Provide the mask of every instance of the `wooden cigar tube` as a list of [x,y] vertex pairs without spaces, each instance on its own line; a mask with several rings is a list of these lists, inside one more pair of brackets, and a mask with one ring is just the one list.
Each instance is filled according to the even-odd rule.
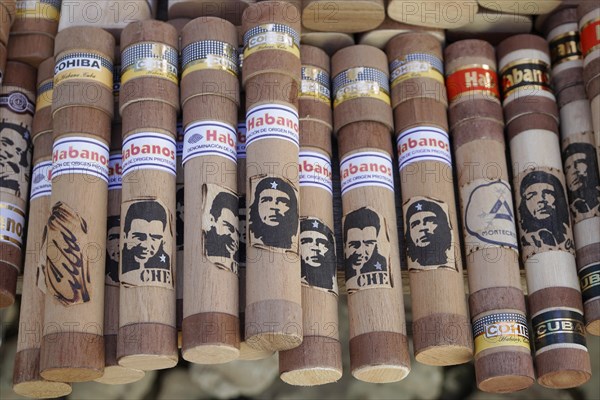
[[192,19],[189,17],[185,17],[180,18],[176,18],[166,21],[167,23],[175,28],[178,34],[178,44],[179,52],[181,53],[182,48],[181,43],[181,32],[185,25],[191,21]]
[[331,113],[329,79],[330,68],[328,55],[319,49],[303,45],[301,49],[302,65],[302,79],[299,105],[301,140],[299,167],[300,197],[305,200],[300,205],[300,245],[302,289],[303,328],[304,336],[303,343],[297,348],[279,353],[280,378],[291,385],[310,386],[335,382],[342,377],[341,349],[338,330],[338,312],[337,263],[334,234],[332,169],[331,162]]
[[7,57],[7,50],[4,44],[0,43],[0,85],[2,84],[2,80],[5,72]]
[[[517,233],[512,202],[512,193],[505,153],[502,122],[489,124],[486,128],[496,133],[483,132],[473,119],[457,120],[452,131],[459,190],[466,261],[468,272],[471,310],[471,320],[473,327],[475,368],[478,389],[489,392],[511,392],[524,389],[532,385],[535,380],[527,323],[525,303],[520,280]],[[500,116],[502,111],[498,91],[494,48],[486,42],[478,40],[463,40],[448,46],[445,51],[447,80],[453,84],[450,108],[450,117],[457,110],[456,103],[461,104],[465,109],[486,110],[481,104],[493,105]]]
[[[508,134],[513,168],[513,175],[521,254],[527,275],[529,310],[532,316],[534,352],[538,383],[546,387],[561,388],[578,386],[589,380],[591,372],[589,358],[585,344],[585,328],[579,280],[577,274],[573,236],[558,136],[556,132],[536,123],[546,117],[542,114],[530,114],[519,117],[529,123],[519,123],[522,130],[516,128],[516,122],[511,123]],[[549,53],[535,46],[534,41],[524,37],[520,43],[509,38],[497,48],[500,69],[507,61],[517,66],[524,65],[540,65],[538,57],[545,63]],[[557,332],[555,326],[561,327]]]
[[300,68],[300,44],[301,22],[300,12],[293,4],[281,1],[262,1],[262,2],[249,5],[244,12],[242,18],[242,29],[244,33],[244,59],[242,77],[242,86],[246,87],[247,82],[256,75],[277,73],[287,75],[298,83],[301,81],[298,72]]
[[337,32],[322,32],[309,30],[304,27],[302,28],[301,41],[302,45],[308,45],[320,48],[321,49],[331,56],[341,49],[355,44],[354,36],[352,34]]
[[38,73],[38,79],[36,103],[35,117],[32,123],[32,138],[35,139],[35,137],[43,133],[51,131],[53,127],[52,116],[52,101],[54,84],[53,80],[55,63],[54,62],[54,57],[50,57],[39,64]]
[[387,17],[386,18],[383,23],[374,29],[357,35],[358,44],[370,45],[384,50],[387,44],[391,39],[400,34],[412,32],[421,32],[430,34],[443,44],[445,41],[445,34],[443,29],[422,27],[402,23]]
[[[362,0],[340,1],[314,0],[302,1],[302,19],[303,25],[310,29],[318,31],[327,31],[351,33],[370,31],[380,25],[385,20],[385,4],[383,0]],[[336,18],[327,18],[333,13]]]
[[[2,25],[0,25],[0,44],[6,46],[8,42],[9,35],[14,17],[14,10],[15,12],[14,1],[11,7],[6,7],[5,3],[0,3],[0,20],[2,21]],[[10,8],[13,11],[9,11]]]
[[407,5],[403,0],[389,0],[387,4],[387,14],[392,19],[406,24],[436,28],[448,29],[461,27],[467,25],[472,22],[474,16],[477,12],[478,8],[477,0],[468,0],[456,3],[445,1],[440,2],[431,0],[422,0],[413,2]]
[[242,20],[242,14],[249,4],[255,3],[255,0],[228,0],[216,2],[209,0],[170,0],[168,8],[168,14],[170,19],[174,19],[208,17],[216,17],[230,22],[235,25],[240,25]]
[[31,140],[31,128],[35,108],[36,70],[26,64],[14,61],[8,61],[6,71],[0,93],[0,130],[2,137],[2,157],[0,163],[0,302],[0,308],[8,307],[14,303],[15,299],[17,278],[22,268],[22,249],[25,236],[25,226],[30,176],[32,151]]
[[183,123],[180,116],[178,117],[176,135],[176,161],[177,165],[176,186],[176,192],[175,223],[176,233],[175,237],[176,241],[176,313],[177,343],[179,349],[182,345],[183,302],[184,300],[183,292],[184,268],[184,170],[182,165],[183,145],[184,136]]

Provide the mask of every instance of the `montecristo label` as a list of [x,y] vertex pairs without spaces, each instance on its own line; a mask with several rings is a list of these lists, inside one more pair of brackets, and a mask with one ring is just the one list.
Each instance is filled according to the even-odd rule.
[[358,98],[371,98],[378,99],[391,106],[389,91],[389,81],[387,75],[383,72],[374,68],[366,67],[357,67],[349,69],[338,74],[333,81],[333,88],[334,108],[338,106],[345,101]]
[[502,82],[502,91],[505,98],[521,89],[536,90],[542,90],[551,92],[549,66],[547,63],[538,59],[522,59],[509,64],[502,69],[500,74]]
[[596,18],[588,22],[580,29],[581,33],[581,47],[584,58],[591,52],[599,48],[600,48],[600,18]]
[[76,52],[64,55],[56,61],[54,72],[54,85],[55,87],[62,83],[72,80],[90,80],[104,85],[108,88],[113,88],[113,66],[111,61],[97,54],[85,52]]
[[182,78],[192,72],[209,69],[216,70],[222,70],[228,72],[237,77],[239,72],[238,67],[239,56],[236,48],[227,43],[213,40],[207,40],[192,43],[185,47],[182,52]]
[[250,29],[244,35],[244,58],[245,58],[256,52],[264,50],[279,50],[289,52],[300,58],[300,35],[295,30],[288,26],[274,23],[275,24],[263,24]]
[[498,99],[500,98],[497,75],[495,71],[491,66],[483,64],[475,64],[465,66],[452,73],[447,77],[446,82],[449,100],[451,102],[467,94],[481,94],[488,97],[492,97]]
[[58,22],[60,18],[61,0],[18,0],[16,3],[16,10],[17,18],[33,18],[50,20]]
[[552,65],[555,66],[564,62],[583,59],[580,45],[579,32],[575,31],[569,31],[558,36],[552,39],[549,44],[550,48]]
[[122,53],[121,72],[121,86],[133,79],[144,77],[153,77],[166,79],[178,85],[178,53],[176,49],[170,46],[159,43],[138,43],[124,49]]
[[443,84],[444,82],[444,73],[443,62],[439,59],[429,54],[413,53],[414,54],[409,54],[402,58],[397,59],[391,62],[390,65],[392,88],[405,81],[412,78],[431,78]]
[[543,312],[533,317],[532,321],[536,354],[540,353],[547,350],[549,346],[558,345],[562,348],[568,347],[585,349],[586,344],[584,318],[583,313],[578,310],[572,309],[555,309]]
[[580,279],[582,295],[584,303],[594,300],[600,297],[600,263],[594,263],[581,269],[578,274]]
[[307,98],[323,102],[329,105],[331,104],[330,83],[330,78],[328,73],[320,68],[311,66],[303,66],[301,70],[301,79],[300,98]]
[[497,313],[478,318],[473,321],[473,333],[475,344],[475,355],[485,350],[505,346],[517,346],[530,349],[529,332],[525,315],[515,312],[508,312],[506,313]]
[[53,79],[48,79],[40,84],[37,89],[36,108],[35,112],[37,112],[44,108],[48,107],[52,105],[52,100],[54,84]]

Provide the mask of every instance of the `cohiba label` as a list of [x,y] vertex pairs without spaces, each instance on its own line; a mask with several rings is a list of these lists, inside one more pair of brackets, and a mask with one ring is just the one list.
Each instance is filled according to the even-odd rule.
[[129,173],[134,171],[147,170],[157,170],[176,175],[176,143],[174,138],[166,134],[151,132],[143,132],[130,135],[123,141],[122,152],[122,157],[123,177]]
[[264,139],[279,139],[289,141],[299,147],[299,119],[297,111],[293,108],[276,104],[271,105],[261,105],[248,110],[246,120],[246,147],[252,143]]
[[50,196],[52,187],[52,161],[42,161],[37,163],[33,166],[32,173],[31,191],[30,196],[30,200],[45,196]]
[[0,242],[9,243],[21,249],[23,243],[25,222],[25,212],[17,206],[9,203],[0,202]]
[[536,90],[541,90],[551,92],[549,66],[546,62],[536,59],[522,59],[509,64],[502,69],[500,73],[502,82],[502,93],[505,98],[521,89]]
[[581,33],[581,47],[584,58],[590,53],[600,47],[600,18],[596,18],[588,22],[580,29]]
[[553,309],[555,310],[546,311],[532,317],[532,323],[534,335],[534,344],[536,355],[550,349],[552,345],[558,344],[562,348],[567,347],[578,348],[586,350],[586,346],[584,316],[580,311],[572,309]]
[[310,151],[299,151],[299,183],[301,187],[306,186],[315,187],[327,190],[331,194],[333,194],[332,187],[332,165],[329,157],[321,153]]
[[578,273],[580,280],[582,295],[584,303],[593,300],[597,299],[600,295],[600,263],[596,263],[583,267]]
[[176,49],[168,45],[157,43],[138,43],[124,49],[122,53],[121,70],[121,84],[123,85],[133,79],[144,77],[149,77],[160,78],[168,80],[175,84],[178,84],[178,53]]
[[46,19],[58,22],[60,17],[61,0],[20,0],[16,2],[16,13],[18,18]]
[[123,171],[122,160],[122,156],[120,152],[116,154],[111,154],[109,158],[108,186],[108,190],[122,190],[122,177]]
[[302,76],[300,91],[300,97],[324,102],[329,105],[331,104],[330,82],[330,78],[327,72],[320,68],[312,66],[303,66],[301,70],[301,78]]
[[62,175],[71,174],[82,174],[96,177],[108,182],[108,174],[109,148],[105,143],[98,140],[86,137],[65,137],[54,142],[52,161],[53,161],[52,172],[52,176],[53,180]]
[[353,153],[344,157],[340,162],[341,193],[343,195],[350,190],[360,187],[381,187],[394,192],[393,168],[392,159],[388,154],[381,152],[366,151],[362,152]]
[[287,25],[277,24],[263,24],[250,29],[243,36],[244,46],[244,58],[248,57],[252,54],[264,50],[275,50],[286,51],[300,58],[300,35],[293,29]]
[[238,67],[239,56],[236,48],[227,43],[213,40],[205,40],[191,43],[182,50],[182,78],[192,72],[203,70],[222,70],[228,72],[237,77],[239,72]]
[[235,128],[222,122],[214,121],[201,121],[189,124],[185,131],[182,161],[184,166],[191,159],[202,156],[214,156],[223,157],[235,163],[237,162],[236,144],[237,136]]
[[487,315],[483,317],[473,320],[473,332],[475,348],[475,355],[485,350],[505,346],[517,346],[530,349],[529,332],[525,315],[513,312],[506,312]]
[[582,59],[582,53],[580,45],[580,41],[579,32],[575,31],[568,31],[554,38],[549,42],[551,57],[551,62],[554,67],[559,64],[564,62]]
[[465,244],[467,255],[481,249],[499,246],[518,250],[515,215],[512,204],[512,194],[510,185],[506,182],[501,180],[490,181],[479,178],[460,188],[461,202],[464,208],[463,228],[466,232],[465,237]]
[[448,100],[452,102],[464,96],[468,95],[479,94],[496,99],[500,98],[497,75],[494,69],[488,65],[483,64],[481,65],[473,65],[465,66],[457,70],[448,76],[446,80],[446,85],[448,93]]
[[237,124],[237,138],[236,151],[238,159],[246,159],[246,125],[245,121],[242,121]]
[[393,87],[409,79],[416,78],[431,78],[443,84],[444,82],[444,71],[443,62],[439,59],[429,54],[417,53],[405,55],[405,58],[393,60],[390,64],[390,68],[391,74],[390,79]]
[[300,230],[301,279],[302,285],[326,291],[336,295],[338,294],[337,274],[337,262],[335,248],[335,240],[333,231],[324,222],[317,218],[311,217],[301,217],[300,222]]
[[416,162],[425,161],[437,161],[452,167],[452,160],[450,151],[449,136],[447,132],[438,128],[432,127],[417,127],[405,131],[399,134],[397,138],[397,148],[399,168],[401,170],[408,165]]
[[54,72],[54,87],[66,81],[75,80],[88,80],[95,81],[104,85],[108,88],[113,88],[113,66],[111,61],[97,54],[84,52],[77,52],[64,55],[56,61]]
[[37,92],[36,103],[36,107],[35,111],[37,112],[44,108],[52,106],[52,99],[53,93],[54,83],[52,79],[50,79],[41,83],[38,87]]
[[338,74],[333,81],[333,90],[334,108],[338,106],[345,101],[360,98],[371,98],[378,99],[389,105],[391,104],[390,99],[389,80],[387,75],[383,72],[374,68],[366,67],[358,67],[349,69]]

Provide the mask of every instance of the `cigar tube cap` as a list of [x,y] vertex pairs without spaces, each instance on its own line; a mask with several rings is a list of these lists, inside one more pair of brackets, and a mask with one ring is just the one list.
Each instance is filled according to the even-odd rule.
[[305,336],[301,345],[297,348],[280,352],[279,361],[280,378],[285,382],[292,385],[301,386],[310,386],[326,384],[338,381],[342,376],[342,359],[340,342],[330,337],[320,336]]
[[183,319],[182,330],[182,357],[188,361],[200,364],[220,364],[229,362],[238,358],[239,354],[240,333],[239,330],[239,318],[233,315],[217,312],[206,312],[191,315]]
[[40,360],[40,374],[45,380],[64,382],[83,382],[93,380],[102,377],[104,366],[104,337],[100,335],[76,332],[59,332],[46,335],[42,338]]
[[30,348],[16,353],[14,365],[13,385],[13,389],[18,395],[37,398],[53,398],[65,396],[71,393],[72,389],[70,383],[56,382],[45,380],[39,375],[40,352],[40,348]]
[[529,352],[522,352],[517,350],[496,352],[484,355],[476,359],[475,364],[477,384],[477,388],[485,392],[496,393],[508,393],[526,389],[532,385],[535,381],[535,376],[532,358]]
[[105,345],[105,366],[103,375],[94,381],[105,384],[126,384],[138,381],[145,376],[145,372],[140,370],[127,368],[120,366],[117,361],[117,335],[104,335]]
[[[11,306],[15,302],[18,273],[16,268],[4,262],[0,261],[0,308],[5,308]],[[0,245],[0,249],[2,252],[2,258],[6,260],[6,253],[11,253],[20,260],[21,258],[21,250],[16,248],[13,246],[2,243]]]
[[120,327],[118,333],[117,356],[119,365],[124,367],[146,371],[151,370],[157,370],[171,368],[178,364],[178,354],[176,342],[177,338],[177,331],[175,327],[157,323],[135,323],[126,326]]

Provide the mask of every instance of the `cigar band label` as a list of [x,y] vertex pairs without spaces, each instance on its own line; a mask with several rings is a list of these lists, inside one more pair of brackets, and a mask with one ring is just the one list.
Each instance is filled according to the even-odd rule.
[[387,153],[371,151],[363,151],[349,154],[340,160],[340,169],[341,191],[342,195],[353,189],[361,187],[379,187],[387,189],[394,193],[393,165],[392,159]]
[[236,149],[237,133],[234,127],[218,121],[200,121],[188,125],[185,131],[184,140],[184,146],[182,160],[184,166],[190,160],[197,157],[206,156],[214,156],[223,157],[237,164],[237,154]]
[[425,161],[437,161],[452,167],[452,161],[450,149],[449,137],[448,133],[441,129],[434,127],[429,127],[425,126],[423,127],[411,128],[399,134],[397,138],[397,148],[399,168],[402,171],[406,166],[416,162]]
[[113,70],[113,96],[115,97],[115,101],[118,102],[119,101],[119,97],[121,86],[121,65],[114,65]]
[[576,224],[586,219],[600,216],[600,177],[596,152],[594,145],[594,136],[593,132],[585,132],[574,135],[570,135],[562,141],[563,148],[562,152],[568,197],[573,223]]
[[582,295],[584,303],[600,298],[600,263],[596,262],[581,269],[578,273],[580,280]]
[[45,81],[40,84],[37,91],[36,104],[35,113],[43,109],[52,105],[52,100],[54,84],[53,80],[50,79]]
[[532,324],[534,335],[534,340],[535,354],[537,355],[554,347],[566,348],[566,347],[586,350],[585,326],[583,313],[578,310],[565,308],[546,311],[532,317]]
[[257,141],[265,139],[278,139],[288,141],[299,147],[299,119],[297,111],[290,107],[277,104],[270,104],[266,105],[261,105],[248,110],[246,117],[246,147]]
[[28,114],[33,116],[36,108],[35,104],[28,99],[27,95],[19,91],[14,91],[7,94],[0,94],[0,108],[7,108],[11,111],[18,114]]
[[452,102],[464,96],[475,94],[479,94],[496,99],[500,98],[497,75],[494,69],[488,65],[483,64],[481,65],[471,65],[463,67],[448,76],[446,82],[449,101]]
[[122,153],[116,153],[110,154],[109,159],[108,185],[108,190],[122,190],[122,176],[123,172],[122,159]]
[[236,151],[238,159],[246,159],[246,127],[245,120],[237,123],[237,140]]
[[352,211],[343,217],[342,225],[344,244],[344,260],[346,289],[351,296],[355,291],[377,288],[393,288],[390,259],[391,249],[387,222],[383,216],[373,209],[368,207],[363,207]]
[[581,46],[582,52],[584,57],[586,57],[593,51],[597,50],[600,46],[600,18],[596,18],[586,23],[580,30],[581,34],[580,38],[581,40]]
[[19,250],[22,246],[25,232],[25,212],[19,207],[15,205],[3,202],[0,202],[0,242],[8,243],[19,248]]
[[509,64],[503,68],[500,73],[502,84],[502,91],[504,98],[522,89],[531,90],[540,90],[552,92],[550,81],[550,66],[545,62],[538,59],[521,59]]
[[103,142],[95,139],[84,137],[77,137],[76,136],[59,139],[54,142],[52,159],[53,163],[52,170],[52,178],[53,180],[63,175],[80,174],[98,178],[108,182],[109,147]]
[[499,313],[487,315],[483,317],[473,320],[473,332],[475,348],[475,355],[485,350],[505,346],[517,346],[530,349],[529,330],[526,317],[520,313],[514,313],[509,312],[505,313]]
[[142,132],[130,135],[123,141],[122,151],[123,169],[123,177],[130,173],[145,170],[158,170],[176,176],[176,143],[174,138],[167,134],[152,132]]
[[564,62],[576,60],[580,60],[583,58],[581,49],[579,32],[575,31],[568,31],[554,38],[549,42],[552,66],[554,67],[559,64]]
[[333,88],[334,108],[338,106],[345,101],[360,98],[371,98],[378,99],[391,106],[389,92],[389,80],[387,74],[379,70],[368,67],[357,67],[349,69],[338,74],[333,81]]
[[130,46],[123,50],[122,54],[121,69],[121,84],[123,85],[132,79],[152,77],[166,79],[177,85],[178,83],[178,53],[176,49],[168,45],[157,43],[139,43]]
[[328,105],[331,105],[330,80],[329,74],[325,71],[323,69],[311,66],[303,66],[301,70],[301,78],[302,76],[300,91],[300,97],[324,102]]
[[314,187],[326,190],[333,196],[332,181],[332,165],[331,160],[328,156],[318,152],[308,151],[299,151],[299,183],[301,187]]
[[60,18],[61,0],[21,0],[16,2],[16,10],[17,18],[30,18],[51,20],[58,22]]
[[392,88],[401,83],[409,79],[416,78],[428,78],[433,79],[442,84],[444,84],[444,71],[443,62],[433,55],[420,53],[407,54],[403,59],[396,59],[390,63],[390,69],[391,73],[390,80],[392,83]]
[[31,201],[40,197],[49,196],[51,195],[52,183],[52,160],[46,161],[41,161],[35,164],[33,167],[31,175],[32,176],[31,181],[30,202]]
[[337,264],[335,238],[333,231],[324,222],[317,218],[313,217],[300,217],[300,224],[301,281],[303,286],[309,287],[328,292],[336,296],[338,295],[337,272]]
[[467,255],[482,249],[500,247],[518,250],[518,246],[515,216],[512,203],[512,193],[510,185],[502,180],[490,181],[486,179],[477,179],[460,188],[461,202],[464,206],[463,221],[463,227],[465,231],[465,245]]
[[67,81],[73,81],[90,80],[102,84],[108,88],[112,88],[114,83],[113,76],[113,66],[110,60],[97,54],[86,52],[77,52],[64,55],[56,61],[54,72],[54,87]]
[[264,50],[275,50],[286,51],[299,58],[300,56],[300,35],[293,29],[286,25],[273,23],[260,25],[250,29],[245,33],[243,38],[244,44],[244,58],[248,57],[252,54]]
[[239,73],[239,63],[238,50],[233,46],[224,42],[212,40],[207,40],[192,43],[185,47],[182,52],[182,78],[192,72],[203,70],[223,70],[237,77]]

